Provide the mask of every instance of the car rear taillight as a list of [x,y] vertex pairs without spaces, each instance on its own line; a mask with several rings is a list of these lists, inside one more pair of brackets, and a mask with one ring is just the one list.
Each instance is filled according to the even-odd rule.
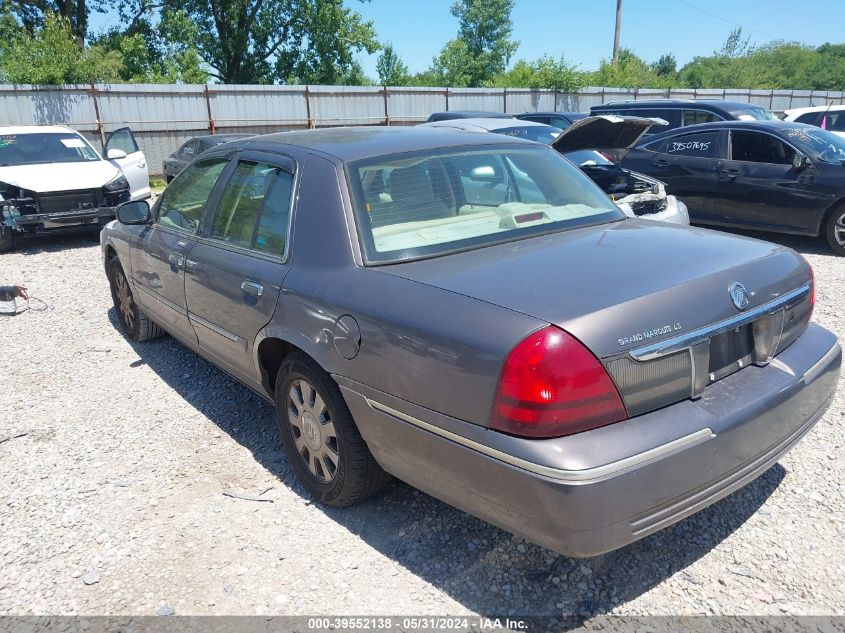
[[809,303],[809,308],[806,317],[807,323],[811,320],[815,304],[815,288],[814,271],[809,261],[802,255],[802,257],[807,267],[809,275],[810,292]]
[[592,353],[574,337],[554,326],[548,326],[530,335],[515,346],[504,362],[499,381],[491,419],[491,428],[514,435],[529,437],[552,437],[568,435],[614,423],[627,418],[627,413],[617,390],[606,370]]

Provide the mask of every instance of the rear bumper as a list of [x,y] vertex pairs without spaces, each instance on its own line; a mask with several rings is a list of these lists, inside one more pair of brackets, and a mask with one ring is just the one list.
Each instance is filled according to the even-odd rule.
[[700,400],[689,400],[600,429],[563,438],[532,440],[511,437],[444,416],[336,376],[358,426],[375,457],[388,472],[464,511],[562,553],[582,558],[614,550],[678,521],[730,494],[767,470],[812,428],[830,404],[840,372],[841,350],[834,335],[813,324],[804,334],[766,367],[749,367],[708,387]]

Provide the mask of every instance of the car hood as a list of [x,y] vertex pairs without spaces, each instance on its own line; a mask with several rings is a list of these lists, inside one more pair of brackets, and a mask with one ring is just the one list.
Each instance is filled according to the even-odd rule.
[[43,193],[96,188],[101,187],[121,173],[120,169],[108,161],[104,160],[67,163],[50,163],[0,167],[0,182],[38,193]]
[[613,115],[588,116],[575,121],[559,135],[552,144],[553,148],[561,153],[587,149],[614,150],[627,150],[634,146],[645,133],[652,127],[656,125],[668,125],[664,119]]
[[623,221],[536,237],[440,257],[382,267],[385,272],[505,307],[563,328],[585,343],[597,356],[608,357],[641,345],[644,337],[655,342],[735,316],[738,312],[727,289],[733,281],[742,283],[750,293],[748,310],[807,284],[810,274],[805,260],[789,249],[763,241],[708,230],[634,219]]

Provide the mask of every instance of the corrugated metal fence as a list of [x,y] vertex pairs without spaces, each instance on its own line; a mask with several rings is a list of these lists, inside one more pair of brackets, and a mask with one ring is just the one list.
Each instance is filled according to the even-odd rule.
[[199,134],[232,132],[261,133],[300,128],[345,125],[407,125],[423,121],[434,111],[469,109],[519,113],[529,111],[587,111],[592,106],[615,100],[669,98],[720,98],[753,103],[776,111],[805,106],[845,103],[845,92],[800,90],[692,89],[657,90],[589,87],[575,93],[546,90],[512,89],[398,87],[193,85],[117,84],[113,85],[72,85],[62,86],[0,85],[0,125],[63,124],[74,128],[101,144],[108,133],[120,127],[131,126],[147,156],[152,173],[160,173],[162,160],[186,140]]

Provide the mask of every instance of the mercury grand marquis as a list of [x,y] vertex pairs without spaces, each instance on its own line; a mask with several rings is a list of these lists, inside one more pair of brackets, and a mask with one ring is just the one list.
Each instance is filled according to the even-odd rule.
[[811,430],[831,402],[840,369],[841,350],[834,335],[811,322],[815,284],[808,262],[788,248],[755,239],[628,217],[578,168],[548,147],[516,138],[432,128],[342,128],[282,133],[237,141],[209,151],[179,174],[154,205],[128,201],[101,234],[102,250],[117,315],[128,338],[141,341],[167,332],[275,404],[286,457],[308,492],[330,507],[354,505],[381,490],[393,476],[478,517],[567,555],[589,556],[613,550],[682,519],[756,479]]

